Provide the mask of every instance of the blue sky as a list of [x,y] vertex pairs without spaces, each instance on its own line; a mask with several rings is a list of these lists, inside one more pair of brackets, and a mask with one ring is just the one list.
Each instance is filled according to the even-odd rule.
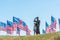
[[[56,18],[57,22],[57,31],[59,31],[58,26],[58,18],[60,18],[60,0],[0,0],[0,21],[7,23],[5,22],[8,20],[12,21],[12,18],[13,16],[18,17],[24,21],[25,21],[27,25],[28,25],[30,30],[31,30],[31,35],[33,35],[33,21],[36,16],[38,16],[40,19],[41,20],[40,29],[41,35],[42,33],[42,29],[46,28],[45,27],[45,21],[49,22],[48,23],[49,25],[51,21],[50,20],[51,18],[49,17],[54,16]],[[25,32],[23,31],[21,31],[21,35],[25,35]],[[0,35],[4,33],[2,31]],[[12,35],[17,35],[15,33]],[[6,33],[5,32],[5,34],[6,34]]]

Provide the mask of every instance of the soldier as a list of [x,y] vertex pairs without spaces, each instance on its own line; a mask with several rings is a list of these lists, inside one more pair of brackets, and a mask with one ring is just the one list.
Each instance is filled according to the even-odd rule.
[[36,34],[40,34],[39,28],[40,24],[39,16],[38,18],[37,16],[34,20],[34,36]]

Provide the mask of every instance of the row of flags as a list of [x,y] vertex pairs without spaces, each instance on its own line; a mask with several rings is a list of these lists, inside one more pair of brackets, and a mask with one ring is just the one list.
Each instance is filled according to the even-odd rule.
[[[16,17],[13,17],[13,22],[12,22],[8,20],[7,19],[7,23],[1,22],[0,23],[0,31],[4,31],[8,33],[8,34],[12,34],[15,30],[16,32],[16,33],[20,35],[20,31],[22,30],[26,31],[26,34],[29,35],[30,35],[31,30],[29,29],[27,24],[23,21]],[[57,21],[52,15],[51,18],[51,24],[49,25],[46,21],[45,23],[45,27],[46,25],[45,30],[43,28],[42,32],[45,33],[57,32],[56,31],[56,27]],[[58,20],[59,26],[59,30],[60,28],[60,17]]]
[[[46,21],[45,24],[46,27],[45,28],[46,30],[43,29],[42,31],[43,33],[47,33],[56,32],[56,27],[57,21],[52,15],[51,18],[51,24],[49,25]],[[59,26],[59,30],[60,28],[60,17],[58,20]]]
[[16,33],[20,35],[20,30],[22,30],[26,31],[26,34],[29,35],[30,35],[31,30],[29,29],[27,24],[23,21],[16,17],[13,17],[13,22],[12,22],[8,20],[7,19],[7,24],[3,22],[0,22],[0,31],[4,31],[8,33],[8,34],[12,34],[14,30],[15,32],[16,30]]

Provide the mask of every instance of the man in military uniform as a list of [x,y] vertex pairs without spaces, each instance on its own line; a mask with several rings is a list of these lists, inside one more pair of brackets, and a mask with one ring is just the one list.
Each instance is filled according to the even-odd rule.
[[37,16],[34,20],[34,34],[40,34],[39,28],[40,24],[39,16],[38,18]]

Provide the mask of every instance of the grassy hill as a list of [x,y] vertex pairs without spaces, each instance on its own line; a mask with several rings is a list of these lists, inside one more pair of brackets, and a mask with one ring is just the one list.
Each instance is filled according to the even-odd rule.
[[32,36],[0,36],[0,40],[60,40],[60,32],[57,32],[55,33],[43,34]]

